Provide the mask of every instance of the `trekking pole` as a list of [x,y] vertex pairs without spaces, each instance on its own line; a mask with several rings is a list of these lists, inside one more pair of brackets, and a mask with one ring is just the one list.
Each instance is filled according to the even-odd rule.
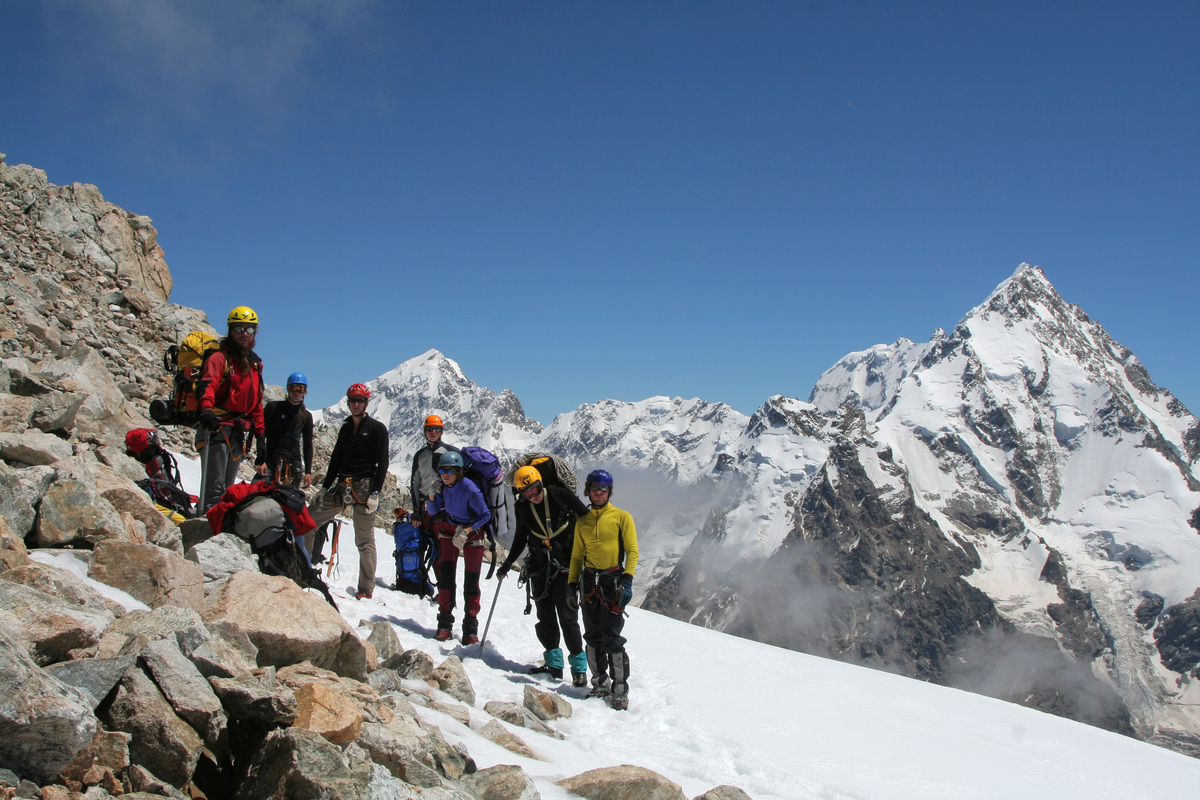
[[501,575],[497,580],[497,586],[485,625],[483,635],[480,640],[476,655],[476,659],[481,657],[483,647],[486,642],[488,631],[498,598],[499,592],[503,582],[505,575]]
[[201,478],[198,502],[197,501],[198,516],[204,514],[207,510],[205,501],[207,484],[207,471],[209,456],[209,431],[207,427],[200,424],[197,428],[197,440],[203,444],[200,454],[201,466]]
[[337,554],[338,534],[340,533],[341,521],[334,520],[333,534],[332,539],[331,552],[328,563],[326,577],[330,577],[334,569],[337,558]]

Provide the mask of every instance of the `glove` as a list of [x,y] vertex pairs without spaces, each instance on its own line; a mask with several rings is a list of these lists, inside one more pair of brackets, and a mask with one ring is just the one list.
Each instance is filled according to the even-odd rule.
[[452,540],[454,547],[461,551],[467,542],[468,534],[464,526],[456,526]]
[[208,430],[211,431],[216,429],[217,425],[216,415],[212,409],[206,409],[201,412],[198,418],[198,422],[199,426]]
[[513,564],[509,561],[505,561],[497,568],[496,575],[497,580],[502,580],[512,568]]
[[632,576],[626,574],[621,579],[620,588],[619,605],[623,610],[631,600],[633,595],[632,584]]
[[567,588],[566,600],[566,604],[569,609],[574,612],[579,610],[580,605],[579,590],[578,584],[569,584]]
[[366,509],[369,513],[374,513],[378,508],[380,500],[380,492],[372,492],[365,503]]

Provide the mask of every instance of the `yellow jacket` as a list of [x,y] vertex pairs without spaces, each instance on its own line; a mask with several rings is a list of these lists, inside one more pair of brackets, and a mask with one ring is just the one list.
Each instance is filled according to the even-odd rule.
[[624,572],[632,577],[635,572],[638,560],[638,546],[635,526],[631,514],[608,503],[599,509],[594,508],[576,521],[572,554],[568,578],[568,584],[577,584],[584,567],[606,570],[621,565],[621,547],[624,549]]

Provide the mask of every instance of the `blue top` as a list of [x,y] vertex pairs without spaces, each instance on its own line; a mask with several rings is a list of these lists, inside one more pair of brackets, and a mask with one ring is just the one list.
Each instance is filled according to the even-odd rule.
[[491,521],[491,513],[484,497],[476,485],[467,477],[461,477],[451,486],[444,486],[441,492],[428,502],[427,511],[431,516],[445,510],[450,521],[457,525],[467,525],[478,530]]

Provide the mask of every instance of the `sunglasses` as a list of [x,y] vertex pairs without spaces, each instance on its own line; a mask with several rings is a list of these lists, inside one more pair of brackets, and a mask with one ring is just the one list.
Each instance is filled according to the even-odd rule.
[[428,426],[424,428],[426,432],[442,432],[443,428],[440,426]]
[[298,384],[288,387],[288,391],[293,392],[307,393],[307,387]]
[[367,398],[355,397],[349,397],[348,400],[348,404],[365,404],[368,402]]
[[607,493],[611,491],[611,487],[604,485],[598,484],[594,484],[589,487],[588,492],[602,492]]
[[457,473],[460,469],[456,467],[438,467],[438,473],[443,475],[448,474]]
[[252,334],[256,332],[256,326],[233,326],[229,329],[232,334]]

